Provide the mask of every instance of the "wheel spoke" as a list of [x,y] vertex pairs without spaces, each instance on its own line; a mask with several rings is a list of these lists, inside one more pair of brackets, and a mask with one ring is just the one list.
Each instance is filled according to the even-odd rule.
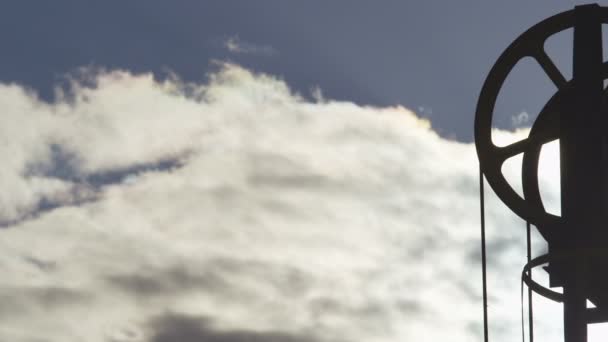
[[539,50],[534,56],[534,57],[539,64],[547,75],[559,90],[566,85],[567,81],[563,75],[551,59],[546,53],[543,49]]
[[559,120],[554,117],[554,120],[547,121],[547,124],[542,126],[542,128],[527,138],[509,145],[499,148],[499,152],[503,161],[521,153],[527,152],[534,148],[558,139],[559,135]]
[[531,137],[522,140],[501,148],[499,150],[501,154],[502,160],[505,160],[512,157],[522,153],[527,150],[533,145]]

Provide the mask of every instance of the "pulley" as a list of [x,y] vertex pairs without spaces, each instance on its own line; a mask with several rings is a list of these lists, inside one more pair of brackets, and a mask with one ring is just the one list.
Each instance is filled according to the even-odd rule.
[[[546,240],[550,241],[552,237],[551,229],[555,230],[564,229],[562,218],[547,212],[543,205],[540,194],[538,179],[538,168],[540,151],[543,144],[560,139],[560,123],[561,111],[568,110],[567,103],[573,102],[571,97],[576,96],[573,85],[573,80],[567,80],[545,52],[544,45],[548,37],[575,26],[574,10],[558,14],[543,21],[532,27],[515,40],[501,55],[491,70],[483,86],[477,105],[474,130],[476,147],[481,167],[488,182],[499,198],[515,213],[523,219],[535,225]],[[492,140],[492,120],[498,95],[507,77],[518,62],[526,57],[530,57],[536,60],[549,79],[555,84],[557,90],[544,106],[533,125],[527,138],[506,146],[496,146]],[[509,183],[502,172],[502,165],[508,159],[523,153],[522,172],[523,197],[518,194]],[[608,8],[600,8],[600,18],[602,23],[608,23]],[[604,63],[601,69],[602,79],[608,79],[608,64]]]
[[[549,263],[550,287],[563,286],[562,294],[547,289],[527,278],[527,283],[536,291],[547,297],[564,302],[564,334],[566,342],[581,342],[587,340],[587,324],[608,321],[608,251],[608,209],[608,97],[603,84],[608,77],[608,64],[603,62],[602,43],[602,24],[608,24],[608,9],[594,4],[581,6],[549,18],[533,26],[516,39],[500,56],[485,81],[477,105],[474,130],[476,147],[481,171],[496,194],[514,213],[535,226],[548,244],[549,254],[531,260],[524,268],[524,280],[529,274],[531,267]],[[492,140],[492,123],[497,97],[507,77],[519,61],[529,57],[534,59],[557,89],[542,108],[525,139],[506,146],[497,146]],[[538,170],[540,152],[543,145],[557,139],[560,143],[560,188],[561,212],[559,216],[547,212],[540,196]],[[567,80],[545,51],[544,46],[548,38],[569,28],[573,28],[573,61],[572,78]],[[509,183],[501,170],[505,160],[522,154],[522,176],[523,196],[519,195]],[[595,304],[596,308],[587,309],[587,300]]]

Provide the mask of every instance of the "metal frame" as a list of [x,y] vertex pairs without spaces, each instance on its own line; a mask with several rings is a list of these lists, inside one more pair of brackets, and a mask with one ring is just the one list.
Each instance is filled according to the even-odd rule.
[[[512,211],[535,226],[549,245],[549,252],[545,261],[549,263],[550,286],[563,286],[564,318],[564,330],[565,342],[587,342],[587,323],[608,322],[608,276],[602,273],[608,271],[608,254],[588,252],[608,248],[608,128],[607,97],[602,83],[608,78],[608,64],[603,64],[602,45],[602,23],[608,23],[608,9],[594,4],[576,7],[572,10],[555,15],[533,26],[519,37],[505,50],[491,70],[484,84],[478,101],[475,122],[475,142],[482,172],[497,195]],[[492,120],[495,103],[505,79],[518,62],[527,56],[535,59],[558,90],[543,108],[526,139],[503,147],[496,146],[491,140]],[[538,182],[538,162],[542,145],[556,139],[560,140],[561,198],[562,216],[552,215],[545,210],[541,200]],[[574,28],[573,80],[566,79],[544,50],[544,44],[547,38],[568,28]],[[506,180],[501,170],[504,161],[518,154],[523,154],[522,171],[523,197],[519,196]],[[587,298],[596,305],[597,309],[586,309]],[[528,273],[532,266],[526,265]]]

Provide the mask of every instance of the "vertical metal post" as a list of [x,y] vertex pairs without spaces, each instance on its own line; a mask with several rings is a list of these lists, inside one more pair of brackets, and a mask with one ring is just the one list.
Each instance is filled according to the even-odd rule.
[[[557,240],[555,252],[580,255],[580,251],[591,248],[606,222],[603,208],[606,208],[605,174],[607,170],[604,146],[604,128],[601,106],[603,90],[602,63],[602,31],[598,4],[575,7],[573,70],[573,93],[561,116],[561,130],[560,149],[562,217],[565,223],[565,229]],[[568,257],[567,261],[559,263],[563,278],[564,300],[564,332],[565,342],[587,342],[586,296],[589,279],[588,265],[584,259]]]

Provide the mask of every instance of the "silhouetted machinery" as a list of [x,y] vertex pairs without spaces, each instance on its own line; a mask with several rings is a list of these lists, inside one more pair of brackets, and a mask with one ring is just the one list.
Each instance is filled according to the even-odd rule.
[[[587,324],[608,322],[608,95],[603,83],[608,77],[608,63],[604,62],[602,50],[602,24],[608,24],[608,8],[593,4],[576,7],[572,10],[555,15],[533,26],[514,41],[500,56],[487,77],[480,95],[475,118],[475,140],[481,171],[499,198],[514,212],[528,222],[534,225],[548,244],[548,253],[529,261],[524,268],[523,278],[527,285],[537,293],[553,300],[563,302],[565,342],[587,342]],[[491,135],[493,113],[498,94],[506,78],[518,61],[526,57],[534,58],[558,89],[544,106],[533,125],[527,138],[507,146],[499,147],[493,143]],[[561,216],[553,215],[545,210],[539,190],[538,167],[542,145],[559,139],[561,202]],[[544,44],[548,37],[569,28],[573,28],[573,58],[572,79],[566,79],[544,50]],[[507,181],[501,170],[504,161],[517,155],[523,155],[522,174],[523,197],[516,192]],[[530,270],[534,267],[544,265],[549,275],[550,287],[563,287],[561,293],[542,286],[531,279]],[[587,299],[596,307],[587,307]]]

